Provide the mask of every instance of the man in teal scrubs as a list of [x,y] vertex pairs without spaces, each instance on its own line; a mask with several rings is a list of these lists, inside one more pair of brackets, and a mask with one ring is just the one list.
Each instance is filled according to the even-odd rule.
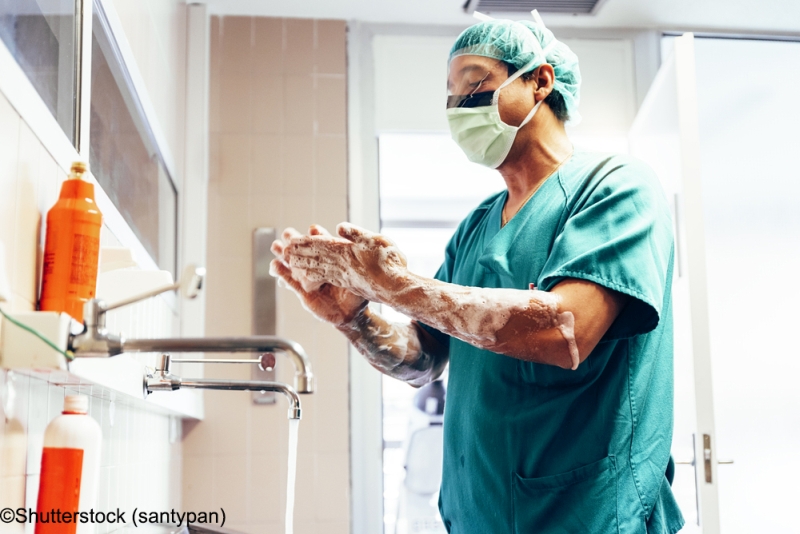
[[[564,131],[564,121],[576,119],[580,78],[575,55],[541,24],[494,20],[468,27],[452,48],[448,80],[448,116],[453,136],[471,160],[498,169],[508,189],[487,199],[462,222],[447,247],[444,263],[433,281],[408,271],[403,254],[385,237],[347,224],[339,225],[337,237],[314,225],[306,237],[290,229],[274,245],[273,272],[298,294],[308,309],[343,332],[376,369],[417,386],[437,378],[449,362],[440,511],[447,530],[452,534],[522,533],[675,533],[684,525],[667,479],[673,420],[671,286],[673,263],[673,233],[668,207],[656,176],[647,166],[627,156],[575,152]],[[369,301],[384,303],[413,318],[411,325],[392,324],[366,306]]]

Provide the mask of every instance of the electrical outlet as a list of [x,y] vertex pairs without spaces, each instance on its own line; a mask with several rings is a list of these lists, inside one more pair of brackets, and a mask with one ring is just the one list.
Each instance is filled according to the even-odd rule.
[[8,301],[11,299],[9,278],[7,268],[6,257],[4,243],[0,240],[0,303]]

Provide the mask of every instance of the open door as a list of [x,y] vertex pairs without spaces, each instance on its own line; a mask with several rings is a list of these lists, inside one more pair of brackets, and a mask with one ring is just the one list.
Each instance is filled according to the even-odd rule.
[[[746,534],[757,532],[796,532],[797,480],[800,471],[800,349],[795,333],[800,323],[800,174],[798,162],[800,111],[800,42],[747,39],[695,39],[688,34],[673,40],[673,52],[660,70],[633,126],[629,139],[632,154],[650,164],[659,175],[672,206],[676,230],[676,267],[673,285],[675,332],[675,428],[672,453],[678,464],[673,488],[688,524],[683,532]],[[744,65],[758,65],[759,77],[755,84],[742,76]]]
[[709,315],[707,295],[706,252],[702,201],[700,147],[693,35],[686,34],[675,40],[673,53],[663,64],[634,122],[629,139],[631,154],[647,162],[659,175],[672,208],[676,240],[676,258],[673,285],[673,313],[675,325],[675,422],[672,454],[677,463],[673,488],[687,524],[683,532],[719,533],[718,479],[709,333]]

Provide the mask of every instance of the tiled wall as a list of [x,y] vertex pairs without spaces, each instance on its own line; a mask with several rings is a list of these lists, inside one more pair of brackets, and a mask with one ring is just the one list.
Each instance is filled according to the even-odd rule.
[[[0,471],[0,505],[13,508],[23,506],[35,509],[39,482],[41,452],[46,424],[61,413],[64,395],[79,393],[90,395],[89,415],[100,424],[103,437],[98,498],[95,510],[102,511],[122,510],[128,522],[134,509],[156,511],[180,510],[180,478],[181,466],[180,443],[180,425],[172,417],[142,409],[141,403],[129,403],[98,387],[69,388],[51,384],[39,378],[3,370],[0,374],[1,405],[4,421],[0,428]],[[34,525],[3,525],[3,532],[33,532]],[[101,534],[118,530],[120,525],[96,524],[96,533]]]
[[[304,231],[313,222],[331,228],[347,218],[346,187],[346,23],[335,21],[237,17],[213,18],[211,25],[211,157],[206,325],[208,335],[247,335],[251,333],[252,282],[251,275],[251,236],[254,228],[292,226]],[[254,406],[245,392],[205,392],[206,420],[184,428],[184,508],[225,507],[230,527],[253,533],[278,532],[283,528],[288,448],[287,402],[280,397],[276,406]],[[303,415],[300,427],[295,533],[340,534],[349,533],[348,370],[346,341],[337,331],[311,317],[288,290],[278,290],[278,334],[298,341],[310,355],[318,382],[318,392],[302,397]],[[243,366],[206,366],[207,377],[249,378],[249,370]],[[279,359],[278,379],[291,383],[293,372],[289,360]]]
[[55,203],[61,183],[67,176],[45,150],[26,123],[22,120],[4,96],[0,94],[0,173],[0,240],[4,245],[6,252],[5,272],[11,284],[12,296],[12,309],[19,311],[35,309],[38,291],[39,261],[39,249],[43,213]]

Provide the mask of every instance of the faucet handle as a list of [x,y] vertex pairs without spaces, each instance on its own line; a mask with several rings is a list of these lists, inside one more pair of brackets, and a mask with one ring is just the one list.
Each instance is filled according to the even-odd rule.
[[171,367],[171,355],[167,353],[162,353],[159,357],[157,365],[155,372],[160,373],[164,375],[169,375]]
[[159,356],[159,360],[153,373],[145,372],[145,388],[146,394],[156,391],[173,391],[181,388],[181,378],[170,374],[171,360],[170,354],[163,353]]
[[102,311],[108,311],[141,301],[169,291],[178,290],[182,297],[192,299],[196,297],[202,288],[203,281],[206,274],[206,269],[193,264],[189,264],[184,268],[179,280],[175,283],[159,287],[153,290],[110,304],[102,304]]
[[274,353],[270,352],[266,352],[261,354],[258,360],[258,365],[260,370],[265,371],[273,371],[275,367],[276,363],[276,358]]
[[206,269],[189,263],[184,269],[178,282],[180,293],[183,298],[192,299],[196,298],[202,288],[204,279],[206,275]]

